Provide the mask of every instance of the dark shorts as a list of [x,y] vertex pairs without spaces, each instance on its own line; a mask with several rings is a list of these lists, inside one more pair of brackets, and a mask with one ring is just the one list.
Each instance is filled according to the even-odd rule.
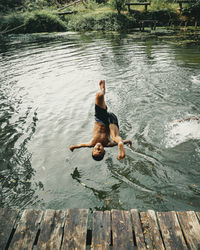
[[109,126],[109,124],[114,124],[119,128],[117,116],[113,113],[109,112],[107,112],[107,108],[105,109],[102,108],[97,105],[95,105],[95,119],[96,121],[101,123],[107,126]]

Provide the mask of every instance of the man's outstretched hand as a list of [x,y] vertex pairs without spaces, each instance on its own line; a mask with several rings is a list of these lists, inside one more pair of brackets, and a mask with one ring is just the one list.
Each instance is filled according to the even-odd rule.
[[74,147],[74,146],[70,146],[69,148],[73,153]]
[[123,140],[124,144],[128,144],[129,147],[133,146],[132,145],[132,141],[130,140],[124,140],[124,142]]
[[125,153],[124,146],[122,145],[127,144],[128,144],[129,148],[130,146],[131,148],[132,142],[131,140],[124,140],[123,142],[119,142],[118,145],[118,150],[119,148],[118,155],[118,159],[121,160],[125,158]]
[[125,157],[125,153],[124,146],[123,147],[124,143],[123,142],[119,142],[118,145],[118,159],[121,160]]

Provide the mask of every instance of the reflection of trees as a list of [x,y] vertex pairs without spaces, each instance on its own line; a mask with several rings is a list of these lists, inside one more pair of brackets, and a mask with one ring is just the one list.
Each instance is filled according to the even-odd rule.
[[107,43],[111,45],[110,50],[111,51],[105,50],[105,53],[101,53],[101,64],[107,71],[107,68],[108,64],[110,68],[110,63],[114,63],[113,68],[116,68],[116,70],[120,70],[121,73],[131,70],[132,71],[134,66],[133,62],[137,63],[137,61],[135,61],[135,52],[140,52],[141,54],[145,53],[147,58],[148,63],[153,63],[152,59],[154,59],[152,55],[152,50],[155,43],[155,39],[150,38],[145,41],[142,42],[142,45],[146,46],[144,47],[139,45],[141,45],[141,39],[136,38],[138,37],[133,37],[133,39],[128,38],[126,34],[121,34],[117,35],[111,35],[104,38],[107,39]]
[[[180,41],[177,41],[177,45],[178,44],[180,48],[177,49],[176,47],[175,56],[175,60],[184,64],[191,64],[194,69],[196,64],[199,70],[199,66],[198,64],[200,63],[199,48],[196,46],[195,48],[195,36],[191,36],[191,38],[188,34],[188,36],[178,38],[177,40],[180,39]],[[180,47],[180,43],[182,46]]]
[[33,205],[38,202],[38,198],[35,194],[36,189],[39,189],[43,187],[42,183],[33,181],[33,179],[35,172],[31,165],[31,159],[32,155],[27,151],[27,144],[31,139],[35,131],[37,120],[37,112],[32,112],[30,107],[28,107],[25,113],[21,110],[20,106],[22,102],[21,97],[17,98],[18,91],[14,93],[15,89],[15,85],[9,83],[8,85],[4,84],[0,89],[0,160],[0,206],[19,207],[21,208]]
[[145,44],[145,50],[144,50],[146,54],[147,58],[148,59],[149,59],[152,64],[154,62],[152,61],[154,58],[152,54],[153,45],[155,45],[155,40],[147,40]]
[[125,35],[121,34],[119,35],[110,35],[106,37],[105,36],[105,41],[107,41],[108,45],[107,47],[110,47],[108,51],[108,48],[101,52],[100,60],[101,64],[105,71],[109,70],[112,64],[113,64],[112,68],[117,70],[116,71],[116,72],[119,70],[128,68],[130,64],[131,63],[130,58],[128,55],[129,51],[127,51],[125,44]]

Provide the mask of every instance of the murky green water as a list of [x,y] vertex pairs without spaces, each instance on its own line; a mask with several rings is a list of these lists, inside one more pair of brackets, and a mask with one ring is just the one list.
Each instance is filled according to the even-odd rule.
[[[96,209],[109,209],[113,208],[124,209],[137,208],[143,210],[147,209],[164,210],[181,210],[185,209],[200,210],[200,121],[187,121],[180,123],[172,123],[176,119],[200,114],[200,51],[198,46],[178,46],[169,38],[145,38],[139,34],[126,35],[90,33],[85,34],[67,33],[64,34],[18,35],[1,39],[0,46],[0,206],[6,206],[23,208],[28,207],[35,207],[59,209],[76,207]],[[91,149],[85,148],[72,152],[68,149],[69,145],[90,141],[92,133],[94,120],[94,100],[100,79],[105,79],[107,84],[106,101],[110,111],[115,112],[119,119],[121,136],[125,139],[130,139],[134,142],[132,148],[126,147],[127,157],[121,161],[117,161],[117,148],[108,148],[103,162],[95,162],[91,157]]]

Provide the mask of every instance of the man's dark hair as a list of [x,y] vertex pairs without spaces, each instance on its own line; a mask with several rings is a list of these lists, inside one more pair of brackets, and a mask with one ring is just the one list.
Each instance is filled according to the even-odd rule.
[[93,154],[92,154],[92,158],[97,161],[100,161],[104,158],[105,152],[104,150],[100,155],[96,156],[93,156]]

